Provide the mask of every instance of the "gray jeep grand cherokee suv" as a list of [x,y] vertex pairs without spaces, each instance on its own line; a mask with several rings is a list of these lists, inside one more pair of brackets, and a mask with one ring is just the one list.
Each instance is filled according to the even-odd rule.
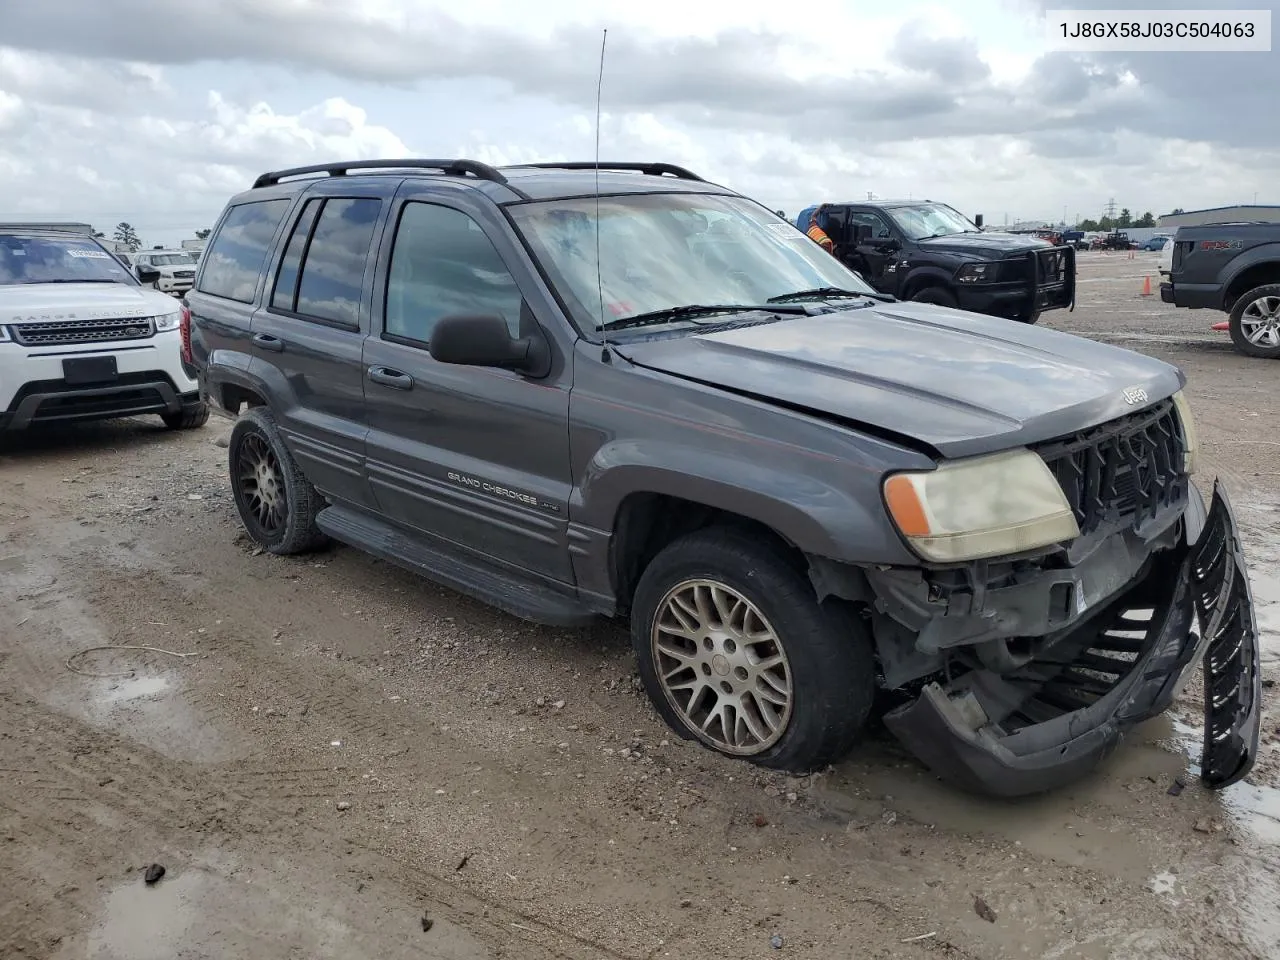
[[190,294],[189,355],[211,406],[235,418],[228,453],[233,496],[249,536],[277,555],[305,551],[333,538],[410,568],[525,619],[559,626],[627,616],[643,682],[660,714],[680,734],[722,753],[792,772],[815,770],[845,754],[868,719],[877,687],[897,695],[884,724],[938,774],[979,791],[1009,796],[1049,789],[1091,769],[1133,725],[1164,710],[1198,662],[1204,663],[1206,724],[1201,776],[1215,788],[1243,778],[1257,756],[1260,686],[1255,618],[1232,510],[1217,484],[1208,509],[1191,481],[1197,448],[1179,369],[1157,360],[1058,332],[878,294],[793,226],[753,201],[672,165],[565,163],[500,168],[461,159],[338,163],[264,174],[222,213]]

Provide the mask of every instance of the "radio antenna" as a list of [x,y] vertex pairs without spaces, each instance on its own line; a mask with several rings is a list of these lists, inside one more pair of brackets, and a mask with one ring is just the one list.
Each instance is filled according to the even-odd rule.
[[601,362],[610,363],[603,294],[600,231],[600,188],[599,183],[600,161],[601,113],[602,89],[607,33],[607,28],[603,30],[597,85],[595,129],[595,153],[594,182],[595,204],[595,240],[597,264],[597,278],[602,345]]

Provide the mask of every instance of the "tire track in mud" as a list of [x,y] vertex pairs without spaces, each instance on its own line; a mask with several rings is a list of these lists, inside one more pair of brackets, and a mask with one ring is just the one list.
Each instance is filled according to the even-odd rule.
[[[391,731],[396,730],[395,710],[386,704],[374,706],[353,679],[334,666],[301,659],[268,643],[229,636],[225,628],[195,626],[218,615],[216,604],[224,589],[216,572],[183,593],[183,602],[165,615],[168,628],[186,636],[202,628],[201,644],[217,651],[218,659],[231,659],[242,653],[271,665],[250,678],[239,696],[245,703],[262,698],[265,682],[304,698],[305,715],[296,717],[299,727],[326,727],[305,739],[309,744],[328,743],[329,731],[344,730],[344,746],[362,745],[361,758],[377,768],[379,782],[404,785],[370,790],[356,778],[357,765],[321,765],[305,762],[316,750],[286,751],[286,756],[255,750],[231,764],[207,766],[208,777],[219,784],[218,796],[241,813],[231,824],[222,816],[192,824],[205,830],[226,825],[230,832],[252,833],[267,821],[289,819],[300,823],[306,811],[297,801],[336,797],[341,787],[356,788],[362,798],[382,799],[414,794],[424,750],[415,757]],[[497,942],[510,942],[513,934],[565,958],[592,957],[626,958],[653,955],[651,950],[625,952],[540,916],[532,900],[528,909],[463,886],[458,879],[425,868],[419,860],[397,848],[348,830],[335,835],[326,829],[322,835],[395,862],[411,885],[439,903],[468,916],[506,917],[496,925],[507,935]],[[439,780],[464,780],[472,761],[440,760],[475,753],[483,757],[489,794],[519,797],[536,797],[552,786],[542,777],[505,771],[493,748],[461,743],[434,728],[430,736],[446,742],[446,748],[432,754]],[[99,548],[86,560],[68,559],[74,581],[88,584],[107,635],[121,629],[111,621],[120,605],[104,603],[115,592],[132,599],[138,578],[113,575],[121,559],[113,556],[116,548]],[[718,919],[729,938],[760,918],[735,910]],[[562,862],[576,854],[573,845],[544,832],[538,842],[550,842],[549,862]],[[129,782],[162,782],[170,776],[171,761],[130,773]],[[237,604],[236,620],[270,618],[266,604]],[[200,689],[210,668],[207,660],[192,667],[190,688]],[[164,569],[149,569],[144,576],[163,591],[169,582]],[[142,599],[127,606],[132,617],[156,616]],[[638,914],[626,925],[636,929],[655,926],[655,919]],[[473,836],[496,824],[480,822]],[[289,740],[296,743],[301,731],[295,729]],[[518,804],[511,816],[521,816]],[[699,923],[704,933],[711,924]]]
[[[459,922],[499,951],[518,941],[522,954],[576,960],[597,957],[627,960],[634,957],[487,896],[461,888],[458,883],[365,840],[354,831],[323,830],[298,817],[297,799],[331,798],[362,783],[354,767],[280,764],[247,769],[223,764],[208,765],[202,774],[188,771],[187,766],[137,745],[124,745],[81,720],[55,716],[46,708],[28,707],[15,717],[12,707],[23,694],[13,688],[0,704],[0,722],[5,728],[60,729],[64,738],[55,745],[19,743],[15,758],[5,760],[20,777],[4,778],[19,804],[34,789],[47,814],[70,824],[68,805],[101,804],[158,833],[172,835],[171,830],[289,839],[306,847],[342,844],[382,860],[380,873],[399,873],[407,887],[456,915]],[[329,670],[300,670],[289,656],[276,656],[269,680],[272,685],[307,691],[305,707],[312,726],[322,723],[343,731],[347,742],[362,742],[374,748],[362,756],[378,766],[380,780],[412,780],[413,769],[397,770],[394,760],[407,755],[407,746],[386,742],[392,725],[360,706],[359,690],[327,687],[343,678],[325,676],[323,687],[315,674]],[[131,596],[135,579],[111,573],[114,566],[72,558],[64,559],[68,583],[88,584],[85,605],[102,609],[100,601],[111,594]],[[20,683],[40,675],[45,654],[21,651],[13,678]],[[219,658],[233,658],[241,650],[255,649],[254,641],[206,634],[200,639],[216,643]],[[93,830],[93,823],[81,820],[75,829],[41,831],[57,846],[66,846],[70,836]],[[361,797],[387,797],[412,790],[408,787],[361,789]],[[66,588],[52,590],[51,606],[76,603]],[[166,614],[171,629],[199,606],[187,602],[178,617]],[[143,603],[128,607],[135,617],[157,615]],[[118,632],[118,626],[103,623],[104,642]],[[272,759],[269,749],[250,754],[260,763]],[[217,786],[202,789],[197,779]],[[7,797],[10,790],[0,786],[0,797]]]
[[[385,852],[350,831],[321,829],[310,823],[281,817],[280,807],[221,777],[194,776],[218,783],[215,789],[200,790],[182,765],[136,747],[125,747],[108,735],[81,728],[78,722],[53,716],[41,707],[17,704],[12,696],[0,697],[0,722],[8,728],[55,723],[89,750],[80,753],[59,742],[21,751],[28,761],[15,769],[53,789],[41,801],[38,814],[30,811],[29,781],[6,778],[0,782],[0,824],[5,834],[32,839],[38,834],[53,847],[75,846],[77,860],[100,864],[116,847],[111,843],[82,844],[100,826],[83,812],[86,804],[100,804],[127,816],[137,831],[152,835],[157,846],[187,847],[176,838],[187,831],[255,837],[255,843],[274,838],[286,846],[297,844],[358,849],[378,860],[381,876],[397,875],[405,887],[429,901],[497,951],[519,942],[521,957],[543,956],[559,960],[636,959],[539,918],[463,888],[443,876]],[[21,924],[3,923],[0,930],[11,930],[6,951],[16,949],[31,932]],[[18,894],[8,890],[5,902],[15,905]]]

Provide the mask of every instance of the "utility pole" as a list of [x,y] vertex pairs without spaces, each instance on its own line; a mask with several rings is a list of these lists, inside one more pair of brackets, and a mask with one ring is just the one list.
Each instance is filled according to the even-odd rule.
[[1116,208],[1117,204],[1113,196],[1105,206],[1105,211],[1107,218],[1114,221],[1116,212]]

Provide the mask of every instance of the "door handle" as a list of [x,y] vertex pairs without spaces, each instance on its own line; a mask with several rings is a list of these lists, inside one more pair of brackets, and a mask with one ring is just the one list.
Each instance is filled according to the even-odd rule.
[[253,336],[253,342],[258,346],[265,350],[276,352],[282,352],[284,349],[284,342],[278,338],[267,334],[260,333]]
[[370,381],[401,390],[412,390],[413,380],[411,376],[382,366],[370,366],[367,371]]

